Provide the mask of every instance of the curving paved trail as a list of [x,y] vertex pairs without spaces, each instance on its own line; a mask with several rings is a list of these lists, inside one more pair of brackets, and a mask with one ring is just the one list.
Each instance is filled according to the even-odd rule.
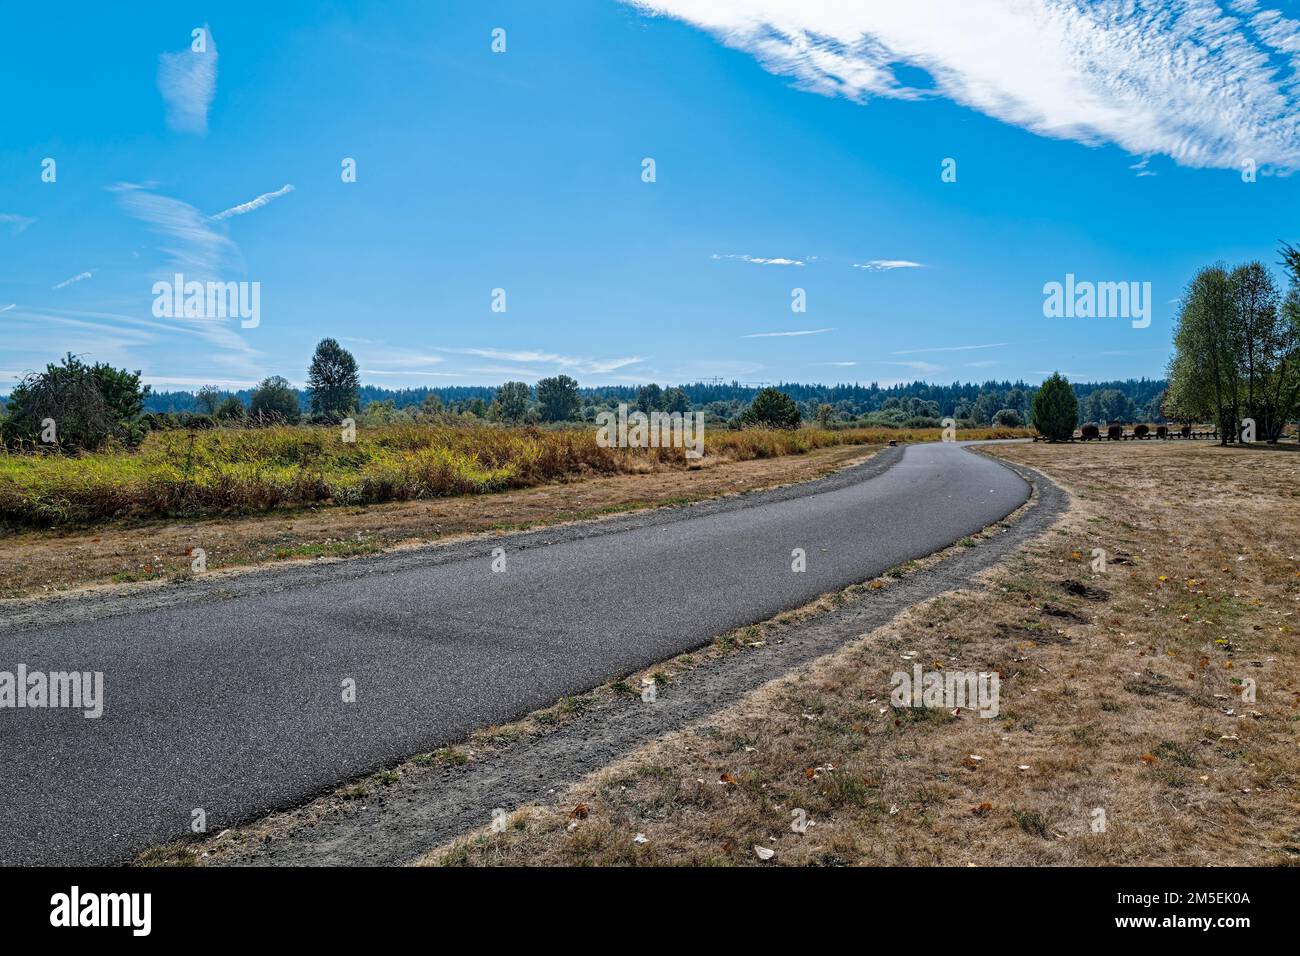
[[[701,645],[719,633],[760,620],[949,545],[1012,512],[1028,498],[1029,486],[1015,473],[954,443],[891,449],[860,467],[820,481],[720,502],[494,539],[175,587],[164,598],[80,602],[60,620],[31,624],[0,614],[0,671],[103,671],[105,706],[100,720],[65,710],[0,709],[0,864],[112,862],[188,831],[194,808],[205,810],[209,832],[259,812],[298,803],[385,763],[461,739],[478,727],[509,720],[609,679]],[[794,548],[806,552],[806,572],[791,572]],[[494,547],[506,548],[505,571],[492,571]],[[356,702],[344,703],[341,684],[355,680]]]

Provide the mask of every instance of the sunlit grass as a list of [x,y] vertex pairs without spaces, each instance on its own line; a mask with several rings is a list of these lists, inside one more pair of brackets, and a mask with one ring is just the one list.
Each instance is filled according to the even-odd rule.
[[[316,503],[354,505],[490,492],[598,474],[632,473],[692,465],[682,448],[601,448],[594,427],[545,429],[491,426],[443,426],[406,424],[357,430],[355,443],[343,442],[339,428],[291,427],[151,433],[138,449],[106,451],[77,456],[0,453],[0,521],[12,525],[57,526],[131,516],[191,516],[257,512]],[[864,429],[730,430],[718,428],[706,431],[705,455],[742,460],[797,454],[832,445],[938,440],[939,430]],[[1010,429],[991,429],[961,437],[1014,437],[1026,433]]]

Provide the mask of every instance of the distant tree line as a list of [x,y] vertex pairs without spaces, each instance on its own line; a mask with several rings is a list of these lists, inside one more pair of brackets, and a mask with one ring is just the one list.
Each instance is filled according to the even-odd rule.
[[[389,389],[371,385],[358,386],[354,410],[387,420],[441,414],[510,422],[593,421],[600,411],[614,408],[621,402],[644,411],[703,411],[711,424],[738,422],[763,388],[742,383],[581,387],[571,378],[561,374],[532,383],[510,382],[500,386],[453,386]],[[952,417],[968,427],[1027,424],[1037,387],[1021,381],[989,381],[982,383],[935,385],[919,381],[891,386],[778,383],[775,388],[792,399],[804,418],[828,426],[932,427],[944,417]],[[1078,400],[1079,422],[1165,422],[1162,412],[1166,381],[1145,378],[1070,385]],[[232,399],[248,410],[255,407],[295,414],[286,392],[294,389],[281,379],[267,380],[256,388],[235,391],[157,392],[148,397],[146,409],[158,414],[215,414],[216,406],[226,402],[224,417],[237,414]],[[310,388],[296,391],[299,415],[319,415]]]
[[[58,448],[94,448],[111,441],[134,445],[150,430],[338,422],[351,417],[360,425],[475,420],[515,424],[594,422],[598,414],[624,403],[644,413],[702,413],[712,426],[740,427],[757,424],[788,428],[810,420],[826,428],[875,426],[917,428],[936,427],[949,416],[961,427],[1020,426],[1032,421],[1039,389],[1020,381],[933,385],[923,382],[893,385],[813,385],[790,383],[762,387],[731,383],[582,387],[569,375],[547,376],[534,383],[510,381],[498,387],[458,386],[393,390],[361,385],[356,359],[332,337],[318,343],[306,374],[307,388],[299,389],[282,376],[269,376],[252,389],[231,391],[208,385],[193,392],[155,392],[139,383],[140,372],[130,373],[101,364],[90,366],[71,354],[60,363],[28,376],[15,388],[0,419],[0,436],[8,446],[40,443],[42,421],[58,420]],[[1068,386],[1078,421],[1162,421],[1166,382],[1144,379]]]

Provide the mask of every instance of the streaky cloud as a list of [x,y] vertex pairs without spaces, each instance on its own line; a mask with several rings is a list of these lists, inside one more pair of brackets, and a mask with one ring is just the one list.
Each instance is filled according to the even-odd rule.
[[278,190],[261,194],[254,199],[222,211],[210,217],[213,221],[219,221],[251,212],[264,206],[276,199],[293,191],[295,187],[291,184],[286,184]]
[[34,217],[28,217],[17,214],[9,213],[0,213],[0,224],[6,224],[10,226],[13,234],[16,235],[20,234],[37,221]]
[[208,113],[216,92],[218,55],[214,37],[206,23],[203,28],[206,48],[201,52],[194,51],[192,47],[179,52],[160,54],[157,76],[157,85],[166,105],[168,126],[175,131],[202,135],[207,132]]
[[912,268],[923,268],[923,264],[908,260],[872,260],[862,263],[853,263],[851,267],[876,272]]
[[[645,12],[673,17],[713,34],[721,43],[752,55],[771,73],[791,77],[800,89],[862,103],[876,96],[910,101],[941,97],[1041,136],[1093,145],[1112,143],[1136,157],[1160,154],[1192,168],[1241,168],[1246,161],[1285,174],[1300,165],[1300,22],[1254,2],[1233,2],[1226,10],[1213,0],[930,0],[842,2],[783,0],[623,0]],[[913,71],[922,70],[933,85],[918,88],[904,79]]]
[[56,284],[51,288],[55,290],[62,289],[70,285],[92,278],[92,273],[89,271],[84,271],[80,273],[62,281]]
[[231,240],[217,231],[209,224],[210,220],[191,205],[181,200],[159,194],[137,184],[119,183],[108,188],[118,194],[118,202],[129,215],[147,224],[151,230],[163,237],[167,243],[162,249],[172,266],[193,274],[192,278],[202,280],[215,279],[224,264],[239,252]]
[[755,264],[785,266],[805,266],[805,261],[787,258],[774,258],[754,257],[749,255],[715,254],[710,257],[715,260],[725,260],[729,259],[743,261]]
[[789,337],[812,335],[834,331],[834,328],[822,328],[822,329],[769,332],[761,333],[754,333],[741,336],[745,338]]
[[969,351],[1003,347],[1013,344],[1008,342],[1000,342],[987,344],[952,346],[932,347],[906,350],[892,351],[890,355],[903,355],[942,352]]

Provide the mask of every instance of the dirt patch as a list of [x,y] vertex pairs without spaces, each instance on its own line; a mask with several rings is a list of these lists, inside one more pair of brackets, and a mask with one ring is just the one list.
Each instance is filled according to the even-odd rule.
[[1088,619],[1070,610],[1050,604],[1046,604],[1041,610],[1043,614],[1077,623],[1087,623]]
[[1110,596],[1108,592],[1101,588],[1088,585],[1076,580],[1070,579],[1060,582],[1060,587],[1067,593],[1074,596],[1096,601],[1106,600]]
[[1071,638],[1064,633],[1041,626],[1031,628],[1026,626],[1010,624],[1004,621],[998,622],[993,636],[999,640],[1008,640],[1022,644],[1027,647],[1031,647],[1037,644],[1066,644],[1071,643]]
[[859,445],[823,447],[802,455],[738,461],[717,457],[703,458],[699,467],[600,477],[493,494],[355,507],[313,507],[262,515],[182,521],[121,522],[84,531],[0,531],[0,576],[6,598],[45,594],[91,585],[184,580],[190,576],[196,548],[204,550],[208,573],[290,560],[356,556],[450,540],[475,533],[516,530],[711,498],[813,479],[865,460],[880,447]]

